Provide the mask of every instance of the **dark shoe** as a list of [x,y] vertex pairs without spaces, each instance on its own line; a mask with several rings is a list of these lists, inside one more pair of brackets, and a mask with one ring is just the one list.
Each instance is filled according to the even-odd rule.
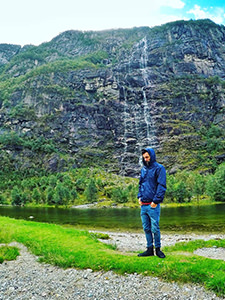
[[147,257],[145,256],[154,256],[154,254],[153,247],[148,247],[146,251],[137,255],[140,257],[141,256]]
[[165,258],[165,254],[159,249],[161,248],[156,248],[156,255],[160,258]]

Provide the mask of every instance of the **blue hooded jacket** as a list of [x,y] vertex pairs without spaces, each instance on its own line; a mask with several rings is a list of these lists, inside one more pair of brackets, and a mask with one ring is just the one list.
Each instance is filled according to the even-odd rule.
[[150,161],[148,165],[144,159],[143,160],[144,167],[141,169],[141,173],[139,183],[139,187],[138,198],[140,198],[142,202],[147,203],[153,202],[156,204],[163,202],[164,197],[166,190],[166,171],[163,165],[160,164],[156,162],[156,158],[155,151],[151,148],[146,148],[145,150],[149,153],[150,157]]

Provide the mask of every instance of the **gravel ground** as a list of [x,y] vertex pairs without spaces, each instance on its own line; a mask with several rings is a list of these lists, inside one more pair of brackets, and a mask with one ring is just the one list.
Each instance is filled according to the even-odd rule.
[[[106,240],[100,240],[103,242],[109,244],[116,245],[118,250],[122,251],[122,252],[146,250],[146,242],[144,234],[140,233],[126,233],[104,232],[109,234],[110,239]],[[200,234],[202,235],[191,233],[193,234],[166,234],[161,236],[162,242],[162,246],[168,246],[173,245],[178,242],[187,242],[193,240],[201,239],[206,241],[213,239],[225,239],[225,234]],[[220,248],[215,247],[211,248],[207,248],[199,249],[193,253],[203,256],[210,258],[225,260],[225,248]]]
[[[194,285],[171,283],[167,283],[157,278],[146,277],[136,274],[128,274],[124,276],[117,275],[112,272],[94,272],[90,269],[85,270],[69,269],[64,270],[50,265],[37,262],[38,257],[29,253],[23,245],[14,242],[9,245],[20,247],[20,255],[16,261],[3,262],[0,266],[0,300],[38,300],[46,299],[53,300],[58,299],[62,300],[67,299],[84,300],[89,299],[104,300],[108,299],[133,300],[149,300],[153,299],[158,300],[176,299],[183,300],[202,300],[225,299],[217,296],[213,293],[206,291],[202,286]],[[135,251],[145,247],[145,239],[143,234],[111,233],[110,231],[111,243],[116,243],[118,247],[121,251]],[[162,236],[163,245],[171,245],[179,241],[186,241],[194,239],[199,239],[225,238],[225,235],[191,235],[166,235]],[[223,248],[214,248],[210,249],[200,249],[198,254],[214,258],[221,254],[221,260],[225,257]]]

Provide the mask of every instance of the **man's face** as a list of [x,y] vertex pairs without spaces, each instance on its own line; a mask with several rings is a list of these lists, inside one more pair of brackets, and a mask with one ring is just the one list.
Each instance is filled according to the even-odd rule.
[[146,163],[149,163],[150,161],[150,156],[148,152],[146,152],[143,154],[143,158]]

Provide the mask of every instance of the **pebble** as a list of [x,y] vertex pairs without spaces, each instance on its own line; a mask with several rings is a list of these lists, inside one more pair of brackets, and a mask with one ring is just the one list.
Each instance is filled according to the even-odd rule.
[[[200,299],[205,300],[216,300],[225,299],[217,296],[213,293],[204,289],[204,287],[191,284],[167,283],[160,279],[155,277],[149,277],[136,274],[131,274],[119,275],[112,272],[103,272],[105,271],[94,272],[90,269],[83,270],[71,269],[63,269],[47,264],[37,262],[38,257],[31,254],[24,245],[14,242],[9,245],[18,247],[20,250],[20,254],[15,261],[6,261],[0,264],[0,300],[53,300],[57,299],[64,300],[68,299],[79,300],[105,300],[109,299],[116,300],[190,300]],[[121,251],[132,251],[139,250],[145,246],[145,238],[143,234],[117,233],[108,233],[111,238],[111,242],[116,244]],[[221,235],[200,236],[196,235],[165,235],[162,239],[164,245],[171,245],[178,241],[197,239],[225,238],[225,236]],[[217,250],[221,251],[225,249],[213,248],[214,255]],[[202,249],[200,255],[206,250]],[[141,241],[141,244],[137,244]]]

